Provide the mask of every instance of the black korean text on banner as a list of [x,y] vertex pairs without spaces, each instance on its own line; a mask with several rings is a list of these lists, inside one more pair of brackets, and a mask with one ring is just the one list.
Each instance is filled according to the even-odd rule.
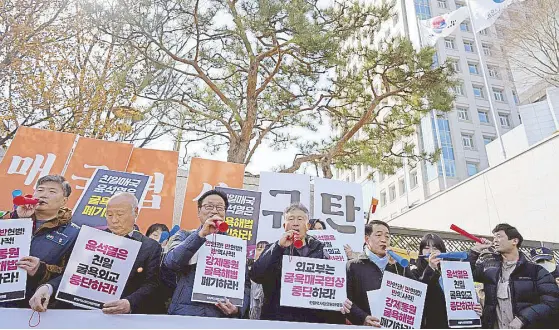
[[259,189],[261,193],[261,206],[258,230],[257,241],[263,241],[274,242],[278,240],[281,235],[284,231],[282,227],[283,221],[283,212],[291,203],[301,203],[310,209],[310,177],[306,175],[266,172],[261,172],[260,178]]
[[355,239],[364,237],[364,212],[363,205],[362,188],[360,184],[328,179],[318,178],[314,178],[314,218],[317,218],[325,222],[328,229],[333,229],[339,233],[339,240],[342,245],[348,244],[354,251],[362,251],[362,239]]
[[347,296],[346,285],[346,263],[337,261],[301,257],[283,256],[280,302],[280,306],[286,306],[306,308],[326,310],[340,310]]
[[426,284],[395,274],[388,272],[384,272],[381,288],[368,295],[369,301],[371,308],[371,315],[379,319],[382,328],[395,329],[419,329],[421,325],[427,288]]
[[446,310],[448,322],[450,328],[469,328],[481,326],[481,321],[474,309],[478,302],[470,262],[450,261],[443,260],[441,263],[441,275],[443,279],[443,287],[445,296]]
[[341,236],[338,232],[331,229],[326,229],[324,230],[311,230],[307,231],[307,235],[313,236],[319,240],[324,244],[324,250],[329,257],[329,260],[343,261],[344,263],[347,259],[343,245],[338,237]]
[[62,278],[56,299],[68,302],[75,305],[90,309],[101,309],[105,303],[112,301],[119,300],[121,296],[141,246],[140,242],[124,237],[119,236],[87,226],[82,226],[78,237]]
[[0,302],[19,300],[25,299],[27,276],[26,271],[18,267],[16,264],[22,257],[29,256],[32,233],[32,219],[15,219],[13,220],[0,220]]
[[115,194],[122,192],[127,192],[135,195],[141,206],[144,199],[151,181],[151,177],[145,175],[101,169],[98,168],[88,182],[73,211],[72,221],[78,225],[85,225],[101,229],[105,229],[107,225],[105,217],[108,200]]
[[195,301],[214,304],[227,298],[234,305],[239,307],[243,306],[245,288],[246,258],[247,259],[246,253],[247,241],[234,237],[215,234],[208,237],[206,242],[198,251],[198,259],[196,270],[192,297],[192,301]]
[[232,188],[216,187],[216,190],[222,191],[227,194],[229,206],[226,212],[226,218],[225,220],[228,225],[227,235],[233,237],[237,237],[247,241],[247,258],[254,259],[256,244],[256,238],[258,226],[258,220],[260,211],[261,193],[256,191],[245,190]]

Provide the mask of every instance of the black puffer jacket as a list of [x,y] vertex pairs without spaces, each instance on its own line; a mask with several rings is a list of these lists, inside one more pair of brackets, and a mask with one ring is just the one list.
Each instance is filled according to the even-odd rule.
[[[520,257],[516,267],[510,276],[509,282],[514,316],[521,320],[525,328],[545,328],[545,321],[559,312],[559,289],[550,273],[541,266],[529,262],[521,252]],[[497,319],[496,311],[497,307],[497,287],[502,271],[502,257],[498,254],[486,253],[481,256],[476,252],[470,251],[469,259],[471,263],[475,281],[483,283],[485,294],[485,304],[482,317],[482,328],[493,328]]]
[[[322,310],[280,306],[281,279],[283,256],[286,255],[300,256],[299,251],[295,249],[281,247],[278,241],[268,245],[259,258],[254,263],[250,271],[250,280],[263,285],[264,299],[260,319],[265,320],[290,321],[299,322],[341,324],[344,323],[344,318],[341,312],[326,311]],[[328,259],[328,255],[324,253],[324,243],[313,237],[307,235],[306,243],[309,248],[307,258]]]
[[431,268],[426,260],[422,258],[418,262],[417,268],[413,268],[412,272],[418,280],[428,285],[421,326],[422,329],[449,329],[446,308],[446,304],[444,292],[439,282],[441,275],[439,271],[436,271]]

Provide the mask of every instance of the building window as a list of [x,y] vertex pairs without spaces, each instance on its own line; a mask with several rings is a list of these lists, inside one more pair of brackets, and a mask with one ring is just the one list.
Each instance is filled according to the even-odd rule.
[[478,173],[478,165],[476,163],[472,163],[468,162],[466,163],[467,167],[468,176],[472,176]]
[[[441,116],[438,116],[437,120],[437,124],[439,129],[439,136],[441,144],[441,159],[438,163],[438,170],[439,176],[443,176],[442,165],[442,161],[444,161],[445,167],[446,176],[451,177],[456,177],[456,171],[455,160],[451,136],[450,129],[449,120]],[[438,145],[438,141],[436,133],[435,121],[432,120],[432,128],[434,139],[435,145],[439,146]]]
[[410,173],[410,188],[413,189],[418,186],[418,176],[417,171],[413,171],[411,172]]
[[406,186],[404,177],[400,177],[402,178],[399,178],[398,182],[399,194],[402,195],[406,193]]
[[499,89],[493,88],[493,94],[496,101],[505,102],[504,91],[501,89]]
[[463,1],[459,0],[455,0],[455,4],[457,9],[458,9],[465,6],[465,3]]
[[478,110],[478,116],[480,123],[486,123],[486,124],[490,123],[489,118],[488,112],[483,110]]
[[486,145],[494,140],[494,137],[487,136],[483,136],[483,140],[485,145]]
[[479,74],[479,65],[476,63],[474,63],[468,62],[468,66],[470,74],[480,75]]
[[470,32],[470,27],[468,22],[462,22],[460,25],[460,30],[464,32]]
[[447,8],[447,4],[446,0],[438,0],[438,7],[441,8],[445,9]]
[[495,78],[499,78],[499,71],[497,67],[493,66],[488,66],[488,70],[489,76]]
[[455,72],[460,72],[460,68],[459,59],[451,58],[447,58],[447,61]]
[[482,86],[475,86],[475,85],[473,86],[474,96],[477,98],[483,99],[485,98],[483,89],[485,88]]
[[445,38],[445,47],[448,49],[455,49],[455,40],[451,38]]
[[380,192],[380,206],[382,207],[386,205],[386,190],[385,192],[384,190]]
[[431,18],[431,11],[429,3],[430,3],[430,0],[414,0],[415,4],[416,14],[419,19],[424,20]]
[[461,120],[465,121],[469,121],[468,108],[457,107],[458,118]]
[[396,188],[394,184],[393,184],[389,186],[389,201],[391,202],[395,200],[396,198]]
[[488,28],[486,28],[482,30],[478,33],[483,36],[487,36],[489,35]]
[[518,96],[516,92],[517,91],[512,91],[513,99],[515,104],[518,105],[519,105],[520,101]]
[[474,53],[475,51],[474,45],[472,41],[463,41],[464,45],[465,51],[470,53]]
[[463,84],[460,82],[456,84],[458,85],[453,86],[453,91],[455,95],[459,95],[463,96],[464,95]]
[[464,149],[468,149],[470,150],[474,149],[474,147],[473,136],[469,134],[462,134],[462,140]]
[[499,113],[499,119],[501,127],[507,128],[511,126],[510,121],[509,114]]
[[483,51],[484,55],[489,56],[491,56],[492,55],[491,46],[486,44],[482,44]]

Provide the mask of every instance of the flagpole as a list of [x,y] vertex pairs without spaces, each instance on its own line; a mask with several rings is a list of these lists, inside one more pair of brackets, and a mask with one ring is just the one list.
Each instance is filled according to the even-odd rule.
[[[431,113],[433,118],[436,134],[436,142],[439,149],[442,155],[441,162],[441,166],[443,178],[443,182],[444,190],[448,190],[447,189],[446,166],[445,165],[444,153],[442,147],[438,122],[438,117],[435,109],[432,109]],[[419,25],[419,20],[415,6],[416,5],[412,5],[413,10],[416,23],[416,27],[418,31],[419,43],[420,50],[423,46],[423,42],[421,34],[421,29]],[[438,165],[437,167],[437,173],[438,171]]]
[[486,72],[486,65],[482,55],[482,46],[481,42],[478,37],[478,33],[475,26],[474,17],[470,4],[470,0],[466,0],[471,24],[473,29],[474,39],[478,52],[479,62],[480,60],[481,71],[484,81],[488,95],[489,104],[496,131],[497,137],[499,141],[501,148],[502,154],[505,160],[507,159],[507,155],[501,135],[498,124],[496,110],[493,101],[492,89]]

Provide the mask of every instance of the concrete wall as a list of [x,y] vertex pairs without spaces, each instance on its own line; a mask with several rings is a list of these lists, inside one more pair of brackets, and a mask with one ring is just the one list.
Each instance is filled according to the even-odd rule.
[[559,172],[557,168],[557,160],[559,156],[559,134],[556,134],[517,156],[486,170],[446,191],[390,221],[393,226],[449,232],[450,224],[455,224],[475,234],[489,235],[496,224],[506,222],[517,227],[525,239],[538,241],[559,242],[559,202]]
[[[507,158],[513,157],[528,149],[531,144],[530,144],[526,135],[526,131],[523,123],[506,134],[502,135],[503,142],[507,156]],[[498,139],[494,140],[485,146],[487,153],[490,166],[494,166],[504,161],[505,159],[502,153],[501,145]],[[537,140],[541,142],[541,139]]]

